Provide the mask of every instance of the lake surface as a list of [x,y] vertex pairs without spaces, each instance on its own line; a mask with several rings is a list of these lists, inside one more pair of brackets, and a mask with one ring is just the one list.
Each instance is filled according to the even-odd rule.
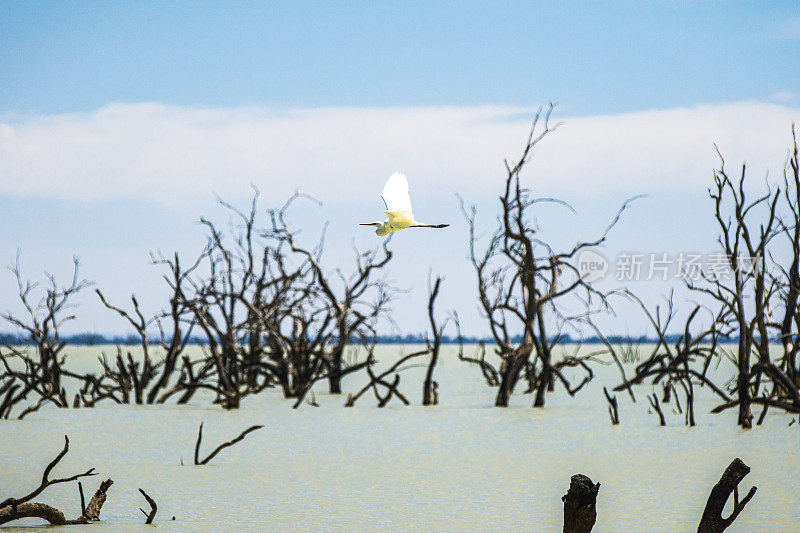
[[[619,394],[621,425],[611,426],[601,386],[620,382],[615,367],[598,367],[594,381],[573,399],[559,385],[543,409],[532,409],[533,395],[517,395],[508,409],[491,408],[495,391],[486,386],[477,367],[457,360],[454,347],[446,346],[435,376],[440,385],[440,406],[420,407],[423,368],[413,368],[404,373],[399,387],[415,405],[406,408],[395,399],[383,410],[366,394],[354,408],[343,408],[345,397],[325,394],[327,383],[320,383],[314,394],[321,407],[305,405],[294,411],[276,388],[245,399],[241,409],[227,412],[198,396],[192,405],[126,406],[103,402],[93,409],[43,409],[21,420],[0,421],[0,498],[23,495],[38,486],[44,467],[62,448],[65,433],[71,438],[70,451],[53,475],[71,475],[95,466],[101,475],[83,480],[87,498],[107,476],[114,480],[98,524],[70,527],[70,531],[149,531],[138,508],[147,506],[136,488],[142,487],[158,502],[158,531],[562,531],[562,499],[572,474],[583,473],[600,484],[595,532],[695,532],[709,492],[731,460],[738,456],[753,469],[740,486],[742,496],[754,484],[759,490],[729,531],[756,532],[800,531],[800,425],[784,414],[772,410],[761,427],[748,431],[737,428],[735,408],[715,416],[708,412],[717,403],[696,386],[696,428],[684,427],[683,416],[665,407],[668,427],[660,427],[645,398],[651,387],[640,386],[635,405],[626,394]],[[266,427],[222,452],[208,466],[190,466],[199,422],[204,421],[204,453],[255,423]],[[59,507],[70,518],[81,514],[76,484],[52,486],[35,500]],[[70,348],[68,366],[78,369],[93,368],[100,349],[113,356],[113,347]],[[418,347],[380,346],[377,355],[382,364]],[[345,380],[344,391],[358,390],[361,378]],[[37,526],[43,521],[29,518],[14,525]]]

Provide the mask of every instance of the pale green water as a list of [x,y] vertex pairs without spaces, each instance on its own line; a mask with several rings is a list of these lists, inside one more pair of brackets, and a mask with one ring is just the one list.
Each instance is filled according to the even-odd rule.
[[[83,482],[90,494],[104,477],[115,479],[98,525],[71,526],[70,531],[150,531],[137,507],[146,505],[136,489],[141,486],[158,502],[158,531],[562,531],[562,497],[572,474],[580,472],[601,483],[595,532],[668,532],[695,531],[709,492],[729,462],[737,455],[753,468],[741,487],[758,486],[758,492],[729,531],[800,531],[800,427],[786,415],[771,413],[762,427],[746,432],[735,427],[735,410],[719,415],[707,414],[714,402],[701,394],[696,405],[698,427],[686,428],[680,415],[668,413],[668,428],[659,427],[655,415],[648,414],[643,387],[636,405],[620,393],[621,426],[611,427],[601,385],[618,383],[614,367],[602,367],[591,386],[572,399],[560,387],[544,409],[531,409],[532,396],[518,396],[510,409],[491,408],[494,391],[483,384],[478,369],[456,360],[452,349],[448,346],[437,372],[441,396],[440,407],[403,406],[397,402],[378,410],[372,397],[365,396],[354,409],[342,408],[343,398],[317,392],[320,409],[305,405],[294,411],[275,389],[245,400],[242,409],[228,413],[198,397],[190,406],[121,406],[105,403],[94,409],[44,409],[21,421],[0,421],[0,498],[24,494],[37,486],[44,466],[60,451],[65,433],[71,437],[71,449],[54,474],[72,474],[94,465],[101,475]],[[180,461],[190,462],[199,421],[204,421],[204,452],[256,422],[267,426],[219,454],[208,467],[180,466]],[[76,486],[61,485],[49,488],[38,500],[60,507],[70,517],[80,514]],[[413,369],[402,375],[401,388],[413,402],[419,404],[423,369]],[[78,368],[92,365],[97,348],[73,349],[70,363]],[[389,360],[399,347],[380,347],[379,358]],[[346,381],[344,390],[355,390],[358,384]],[[32,519],[23,523],[34,526],[42,522]]]

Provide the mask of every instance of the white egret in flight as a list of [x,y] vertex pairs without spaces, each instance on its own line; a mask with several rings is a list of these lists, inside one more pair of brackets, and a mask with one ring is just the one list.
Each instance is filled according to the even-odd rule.
[[381,222],[360,223],[364,226],[374,226],[378,228],[375,232],[378,236],[385,236],[392,232],[414,227],[431,228],[444,228],[450,224],[427,224],[414,219],[406,175],[396,171],[389,176],[381,194],[386,207],[387,221]]

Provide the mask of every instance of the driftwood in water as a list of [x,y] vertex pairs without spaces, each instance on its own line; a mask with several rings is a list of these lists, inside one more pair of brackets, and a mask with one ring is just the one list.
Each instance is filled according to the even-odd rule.
[[20,498],[9,498],[0,503],[0,510],[8,506],[17,505],[28,502],[37,496],[51,485],[61,483],[73,481],[81,477],[91,476],[96,475],[93,467],[84,473],[71,476],[67,478],[50,479],[49,476],[52,470],[61,460],[67,453],[69,449],[69,439],[65,434],[65,442],[64,447],[54,460],[50,462],[43,472],[42,480],[39,486],[27,495]]
[[110,478],[102,483],[90,501],[88,505],[84,505],[83,488],[79,482],[79,490],[81,501],[81,516],[73,520],[67,520],[61,511],[49,505],[30,501],[51,485],[74,481],[79,478],[96,475],[93,468],[83,473],[64,478],[50,479],[50,474],[53,469],[69,451],[69,440],[66,435],[64,447],[54,460],[50,462],[44,471],[40,485],[30,493],[20,498],[8,498],[0,503],[0,524],[24,518],[41,518],[54,525],[62,525],[85,524],[89,522],[99,520],[99,515],[106,498],[106,492],[113,482]]
[[[740,502],[738,496],[738,485],[751,470],[744,462],[736,457],[726,469],[720,479],[711,491],[697,533],[720,533],[729,527],[756,493],[757,487],[752,487],[746,496]],[[722,512],[732,492],[734,496],[734,503],[733,510],[728,518],[722,518]]]
[[60,510],[44,503],[30,502],[17,504],[16,501],[5,507],[0,508],[0,524],[24,518],[42,518],[52,525],[67,525],[86,524],[92,521],[99,521],[99,515],[106,498],[106,491],[114,481],[108,479],[102,483],[90,501],[88,505],[84,506],[82,487],[80,490],[82,515],[76,519],[68,520]]
[[594,484],[590,478],[582,474],[577,474],[572,476],[567,494],[562,497],[564,504],[564,520],[563,533],[590,533],[596,521],[596,499],[601,483]]
[[203,422],[201,422],[198,432],[198,435],[195,447],[194,456],[194,465],[206,465],[222,450],[235,444],[243,440],[248,433],[255,431],[264,427],[263,425],[255,425],[250,427],[243,431],[240,435],[233,439],[225,442],[221,444],[211,452],[208,456],[201,460],[200,461],[199,454],[202,437]]
[[157,512],[157,504],[143,489],[139,488],[139,491],[143,496],[149,504],[151,509],[149,513],[145,511],[141,508],[139,510],[145,515],[146,519],[145,524],[152,524]]
[[41,518],[54,525],[65,525],[67,522],[63,513],[59,510],[47,504],[32,502],[17,505],[15,504],[0,509],[0,524],[24,518]]

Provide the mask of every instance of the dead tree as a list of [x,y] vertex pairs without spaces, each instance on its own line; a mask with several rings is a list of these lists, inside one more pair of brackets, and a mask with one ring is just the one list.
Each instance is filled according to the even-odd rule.
[[497,387],[499,384],[499,377],[497,371],[493,365],[485,359],[486,355],[486,350],[485,343],[479,339],[477,344],[478,348],[476,357],[471,357],[464,354],[464,340],[461,329],[459,317],[457,312],[453,311],[452,316],[456,329],[458,345],[458,358],[462,361],[478,366],[488,387]]
[[[104,354],[100,359],[103,372],[97,382],[85,383],[80,395],[84,405],[92,405],[101,399],[110,398],[119,403],[161,403],[179,390],[184,390],[186,375],[182,375],[174,390],[162,392],[171,382],[180,357],[189,341],[194,324],[186,304],[185,292],[188,278],[199,266],[202,256],[186,270],[182,269],[178,254],[172,260],[151,254],[151,263],[158,265],[165,265],[170,273],[163,275],[172,293],[169,302],[169,309],[148,317],[143,313],[135,296],[131,296],[133,311],[128,311],[110,303],[99,289],[95,291],[104,306],[124,318],[135,331],[140,340],[142,359],[137,361],[129,351],[124,358],[120,346],[113,364],[109,363]],[[158,345],[164,352],[162,360],[155,360],[152,355],[151,335],[156,327],[161,336]],[[188,392],[181,399],[185,403],[192,395]],[[91,381],[90,376],[79,376],[75,378]],[[165,326],[169,328],[170,334],[166,333]]]
[[24,518],[41,518],[54,525],[64,525],[85,524],[91,521],[98,520],[101,508],[106,498],[106,492],[113,482],[109,479],[103,482],[87,506],[84,503],[82,487],[79,482],[79,492],[81,500],[81,516],[73,520],[67,520],[61,511],[49,505],[30,501],[38,496],[47,488],[52,485],[74,481],[82,477],[95,476],[94,467],[83,473],[63,478],[50,479],[50,475],[53,469],[69,451],[69,439],[65,434],[65,444],[61,452],[48,464],[43,473],[40,485],[28,494],[18,498],[11,497],[0,502],[0,524]]
[[[6,419],[10,418],[13,408],[27,399],[28,394],[33,391],[40,397],[35,403],[31,402],[17,415],[17,419],[22,419],[28,414],[37,410],[50,401],[53,396],[46,384],[42,382],[42,374],[41,367],[35,358],[30,355],[26,349],[6,346],[6,353],[0,352],[0,361],[4,368],[3,378],[5,381],[2,388],[4,395],[3,400],[0,404],[0,417]],[[21,361],[24,365],[24,369],[19,369],[16,365],[12,367],[14,359]],[[60,399],[60,395],[56,395],[56,400]]]
[[290,198],[282,208],[271,212],[273,235],[289,244],[292,252],[298,255],[310,268],[306,294],[313,297],[313,312],[306,313],[314,317],[314,323],[310,325],[319,341],[318,346],[308,347],[320,351],[331,394],[342,393],[341,380],[345,375],[361,370],[372,362],[367,360],[355,365],[346,366],[344,357],[347,346],[357,341],[368,353],[376,341],[375,324],[387,312],[393,291],[384,278],[379,277],[393,257],[385,242],[380,249],[363,252],[355,251],[355,270],[346,276],[340,268],[331,274],[322,266],[321,257],[324,245],[324,232],[314,250],[300,245],[287,220],[288,212],[294,201],[304,195],[296,194]]
[[[142,404],[145,391],[150,381],[154,377],[160,362],[154,366],[148,355],[143,362],[135,361],[130,351],[123,357],[122,346],[117,346],[117,354],[113,363],[109,363],[105,352],[98,358],[103,371],[102,378],[111,383],[109,392],[117,402],[126,404],[131,403]],[[93,404],[98,400],[92,397]],[[133,398],[130,396],[133,391]]]
[[[120,384],[121,377],[108,373],[105,369],[111,367],[103,353],[99,359],[103,372],[97,374],[93,373],[76,373],[62,368],[62,374],[82,383],[75,395],[73,401],[73,408],[84,407],[91,408],[101,401],[110,400],[116,403],[130,403],[126,400],[124,395],[129,393],[130,387],[122,388]],[[122,353],[120,348],[117,353]]]
[[[647,318],[656,339],[656,344],[642,362],[636,366],[632,377],[628,378],[620,364],[618,364],[623,382],[614,387],[615,391],[627,390],[634,400],[633,391],[635,386],[647,382],[653,387],[660,386],[664,391],[664,403],[674,398],[678,411],[682,412],[677,395],[672,393],[679,389],[684,393],[686,425],[694,426],[694,386],[707,387],[723,401],[730,401],[729,394],[709,377],[708,370],[714,362],[720,360],[720,340],[729,336],[731,331],[729,312],[723,308],[715,313],[706,310],[700,305],[695,305],[682,326],[682,332],[673,344],[667,341],[667,332],[676,320],[677,313],[672,292],[666,299],[666,306],[656,305],[654,311],[650,311],[636,294],[625,290],[625,296],[637,304]],[[659,415],[661,426],[666,424],[657,396],[653,395],[647,398],[652,407]],[[619,362],[619,356],[610,342],[595,328],[603,340],[607,350]],[[708,316],[707,325],[702,323],[704,316]],[[636,351],[643,351],[640,346]]]
[[[260,235],[272,246],[269,283],[258,300],[242,300],[263,337],[263,360],[261,366],[282,390],[285,397],[296,399],[294,406],[298,407],[315,382],[326,378],[333,393],[341,392],[341,378],[373,364],[372,355],[377,338],[375,326],[379,317],[385,314],[393,291],[385,280],[377,277],[392,255],[384,244],[382,258],[377,250],[364,253],[356,252],[356,270],[348,277],[339,270],[330,273],[323,267],[320,259],[324,245],[324,232],[314,249],[302,246],[287,221],[287,212],[298,198],[311,198],[297,193],[279,209],[270,210],[271,228]],[[345,350],[354,344],[359,345],[367,354],[366,359],[347,365],[345,358]]]
[[[720,533],[729,527],[756,493],[757,488],[753,486],[741,502],[738,495],[738,485],[750,471],[750,467],[743,463],[740,459],[736,457],[726,469],[720,479],[711,491],[698,528],[698,533]],[[734,498],[733,510],[728,518],[723,518],[722,513],[727,501],[733,492]]]
[[571,477],[568,493],[561,498],[564,503],[564,520],[563,533],[590,533],[596,521],[596,499],[601,483],[594,484],[590,478],[582,474],[576,474]]
[[650,404],[654,411],[659,417],[659,426],[666,426],[666,420],[657,395],[653,394],[647,397]]
[[152,524],[156,515],[157,511],[157,505],[153,498],[148,495],[143,489],[139,488],[139,491],[148,503],[150,507],[150,511],[148,512],[144,511],[141,507],[139,510],[145,515],[146,519],[145,524]]
[[[0,378],[0,419],[8,419],[14,406],[25,399],[27,392],[31,389],[24,388],[13,373],[8,373],[8,370],[4,370],[4,374]],[[1,360],[5,363],[5,357]]]
[[437,326],[434,316],[434,306],[441,284],[441,278],[437,277],[433,285],[429,287],[428,311],[433,339],[426,339],[426,347],[401,357],[387,369],[378,374],[374,373],[371,366],[367,366],[366,370],[370,379],[367,384],[354,394],[349,394],[345,406],[350,407],[354,406],[357,400],[370,390],[373,392],[379,407],[385,407],[394,396],[407,406],[411,403],[399,390],[400,374],[403,370],[418,366],[414,361],[426,356],[430,356],[423,385],[423,405],[436,405],[438,401],[438,385],[433,379],[433,373],[438,357],[445,324],[440,327]]
[[423,406],[438,405],[439,396],[438,391],[438,384],[433,378],[433,374],[438,360],[442,337],[446,323],[439,327],[437,327],[434,314],[434,305],[440,289],[442,278],[438,275],[432,288],[429,286],[428,318],[430,323],[433,340],[428,339],[427,343],[430,353],[430,358],[423,386]]
[[797,340],[800,330],[800,162],[794,124],[792,130],[793,147],[788,163],[784,168],[784,196],[787,212],[780,220],[781,234],[787,241],[791,259],[788,264],[777,268],[779,275],[772,278],[779,288],[778,299],[783,309],[783,316],[778,315],[779,320],[770,324],[773,328],[779,327],[779,338],[783,351],[779,368],[796,387],[800,387],[800,361],[798,355],[800,344]]
[[189,340],[196,323],[193,319],[191,313],[186,304],[185,292],[188,278],[198,267],[203,256],[199,257],[195,263],[186,268],[181,267],[180,256],[176,252],[171,260],[159,255],[151,255],[151,262],[155,265],[162,265],[167,267],[168,273],[163,276],[171,292],[168,309],[162,311],[155,320],[160,336],[160,345],[164,352],[163,364],[161,374],[151,388],[147,395],[147,403],[151,404],[155,402],[162,403],[165,399],[161,391],[166,389]]
[[189,402],[198,390],[209,389],[216,392],[214,384],[216,374],[214,362],[203,349],[204,357],[193,360],[187,355],[181,355],[181,363],[178,380],[157,399],[157,403],[164,403],[174,395],[180,394],[176,403],[182,405]]
[[[19,297],[28,315],[26,319],[8,312],[0,315],[3,319],[23,332],[23,340],[33,346],[33,356],[28,350],[6,346],[7,352],[0,354],[0,360],[5,370],[6,383],[2,385],[6,394],[2,404],[5,416],[9,415],[11,406],[25,399],[31,391],[40,398],[18,416],[21,417],[47,403],[52,403],[59,407],[69,407],[62,381],[65,342],[60,338],[60,329],[67,322],[74,319],[74,315],[66,314],[71,306],[70,301],[72,297],[91,284],[79,278],[79,262],[77,258],[73,258],[73,275],[70,285],[60,286],[53,275],[48,274],[48,286],[39,300],[35,301],[34,292],[40,284],[24,280],[20,268],[20,254],[10,269],[17,280]],[[23,362],[24,370],[13,370],[9,362],[12,358]]]
[[98,521],[101,509],[105,502],[107,497],[107,492],[113,482],[110,478],[101,483],[99,487],[86,506],[82,506],[82,517],[88,521]]
[[[715,205],[715,216],[721,230],[719,240],[734,276],[733,285],[729,286],[719,277],[709,274],[709,281],[712,287],[704,290],[730,309],[735,318],[739,340],[737,355],[737,399],[739,407],[738,424],[745,428],[752,427],[750,372],[750,362],[755,342],[754,328],[758,321],[765,338],[764,342],[768,344],[765,314],[768,296],[765,291],[770,290],[765,285],[765,274],[761,265],[756,266],[761,272],[752,272],[753,278],[746,270],[747,266],[741,264],[742,260],[763,261],[767,244],[775,235],[777,201],[780,197],[779,191],[759,197],[752,203],[747,199],[744,188],[746,167],[742,166],[742,172],[737,189],[727,174],[723,161],[715,175],[715,188],[708,191]],[[751,234],[746,215],[754,209],[766,204],[769,211],[766,224],[761,223],[761,231]],[[751,324],[744,300],[749,285],[755,297],[756,320]],[[732,202],[736,222],[734,226],[724,212],[723,201],[727,195]]]
[[[543,203],[552,203],[572,209],[566,202],[549,198],[536,198],[521,184],[521,173],[531,157],[535,148],[553,129],[549,121],[553,106],[545,113],[537,113],[521,156],[514,164],[506,163],[505,187],[500,197],[501,210],[498,226],[483,252],[479,252],[476,236],[476,209],[467,210],[462,202],[462,211],[469,227],[469,257],[477,275],[478,296],[484,317],[488,322],[501,362],[498,371],[499,383],[495,406],[507,406],[521,375],[525,372],[529,382],[529,391],[535,394],[534,406],[544,406],[546,392],[558,377],[572,395],[581,387],[572,388],[563,375],[559,375],[552,353],[560,335],[552,335],[551,327],[558,331],[576,319],[562,311],[567,301],[578,302],[587,307],[586,314],[606,308],[606,297],[583,278],[574,263],[580,251],[591,250],[602,244],[632,199],[625,202],[601,236],[590,242],[578,242],[564,251],[557,251],[541,239],[532,212]],[[514,333],[521,334],[521,341],[514,341]]]
[[[133,327],[140,339],[142,352],[141,372],[139,372],[139,362],[134,360],[131,353],[127,353],[128,365],[124,364],[120,353],[117,360],[119,372],[126,378],[134,392],[134,400],[136,404],[143,404],[144,394],[152,380],[155,376],[160,363],[154,363],[150,355],[150,345],[148,335],[148,330],[155,321],[155,317],[147,318],[143,315],[135,295],[131,295],[134,316],[127,311],[108,302],[100,290],[95,288],[95,292],[105,307],[115,312],[123,318]],[[124,395],[127,401],[127,394]]]
[[[701,282],[694,285],[694,289],[711,297],[730,313],[739,340],[735,358],[737,369],[735,397],[717,407],[713,413],[738,406],[738,424],[744,428],[753,427],[751,405],[758,404],[800,414],[800,396],[797,377],[797,339],[800,323],[800,204],[800,176],[798,172],[798,150],[793,128],[793,151],[784,172],[784,190],[769,187],[753,199],[749,197],[745,164],[736,178],[730,177],[720,153],[720,168],[715,172],[714,185],[708,192],[714,204],[715,216],[720,232],[718,238],[727,271],[705,271]],[[784,351],[778,362],[774,361],[770,353],[770,339],[777,336]]]
[[[591,317],[586,317],[585,322],[594,332],[597,337],[603,344],[605,348],[604,350],[595,351],[593,355],[600,355],[605,354],[609,355],[616,366],[621,376],[624,384],[629,382],[622,361],[626,361],[625,352],[621,353],[619,347],[614,345],[601,330],[592,320]],[[627,386],[626,389],[632,401],[636,403],[636,398],[632,387]],[[611,399],[604,386],[604,392],[610,404]],[[634,347],[630,345],[626,348],[630,351],[635,351]],[[616,396],[613,403],[615,413],[616,411]],[[612,423],[614,418],[612,415]]]
[[603,391],[606,398],[609,404],[608,410],[612,425],[619,425],[619,419],[618,402],[616,396],[611,396],[608,391],[606,387],[603,387]]
[[[406,405],[410,404],[407,398],[399,391],[400,373],[404,370],[411,368],[411,361],[429,354],[428,348],[405,355],[399,359],[387,369],[379,374],[375,374],[371,367],[367,367],[367,372],[370,379],[367,384],[354,394],[349,394],[344,407],[351,407],[368,391],[372,390],[378,403],[378,407],[385,407],[392,397],[397,397],[400,401]],[[386,379],[390,376],[394,376],[391,382]]]
[[220,200],[220,204],[230,212],[234,220],[226,233],[206,217],[200,219],[208,234],[207,247],[198,260],[202,269],[202,276],[198,276],[199,270],[185,279],[191,291],[176,291],[175,296],[180,304],[190,312],[193,320],[204,335],[208,352],[202,374],[205,379],[209,367],[214,370],[214,380],[198,379],[186,385],[193,391],[201,387],[217,393],[217,401],[225,408],[237,408],[242,397],[262,390],[272,384],[270,373],[264,365],[265,345],[264,322],[258,314],[270,292],[275,293],[271,301],[275,305],[282,304],[286,288],[291,286],[293,277],[301,275],[301,270],[281,272],[284,266],[280,261],[283,253],[262,236],[262,232],[256,225],[259,192],[255,190],[250,210],[246,213]]
[[194,465],[206,465],[221,451],[241,441],[250,433],[263,428],[263,425],[254,425],[248,428],[236,437],[219,445],[209,454],[204,459],[200,459],[200,449],[202,438],[203,423],[201,422],[198,432],[194,453]]

